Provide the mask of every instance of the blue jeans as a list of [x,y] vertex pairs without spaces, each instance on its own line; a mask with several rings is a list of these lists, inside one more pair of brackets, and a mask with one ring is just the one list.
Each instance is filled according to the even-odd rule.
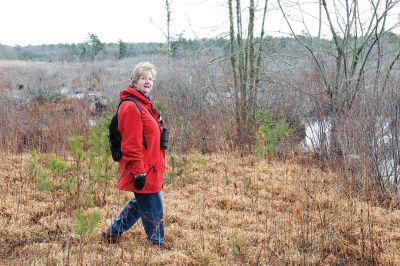
[[115,235],[120,235],[128,230],[136,223],[140,217],[148,240],[154,244],[161,245],[164,243],[164,233],[163,210],[161,194],[160,193],[148,194],[141,194],[135,193],[135,197],[128,201],[117,218],[116,218],[111,226],[111,233]]

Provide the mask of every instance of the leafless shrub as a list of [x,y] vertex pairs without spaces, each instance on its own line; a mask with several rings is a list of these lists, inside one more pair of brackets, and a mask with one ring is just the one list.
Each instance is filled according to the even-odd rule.
[[[186,58],[173,60],[172,64],[168,66],[159,65],[164,70],[160,75],[155,94],[156,99],[165,115],[166,119],[173,131],[175,149],[181,151],[187,151],[194,149],[204,152],[208,152],[222,149],[232,139],[226,139],[227,135],[226,132],[231,130],[230,116],[226,116],[226,109],[231,109],[220,104],[224,97],[216,92],[214,85],[224,78],[220,73],[218,66],[209,65],[210,58],[204,57],[199,59],[196,58],[192,59]],[[224,88],[218,88],[218,93],[226,89],[226,84]]]
[[21,107],[16,106],[3,98],[0,110],[0,118],[3,122],[2,130],[0,132],[0,150],[19,153],[35,149],[42,152],[56,152],[65,149],[68,141],[68,136],[77,135],[86,135],[89,127],[89,111],[87,99],[76,99],[66,100],[56,103],[49,102],[39,103],[35,102]]

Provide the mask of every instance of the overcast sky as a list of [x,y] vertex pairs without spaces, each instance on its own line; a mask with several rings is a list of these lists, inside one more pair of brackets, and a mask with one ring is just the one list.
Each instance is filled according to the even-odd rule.
[[[0,21],[0,43],[13,46],[18,44],[22,46],[29,45],[68,43],[78,43],[86,41],[90,32],[96,34],[103,43],[116,42],[120,39],[126,42],[165,42],[166,18],[165,0],[1,0]],[[227,0],[170,0],[171,4],[171,37],[181,34],[186,38],[199,38],[220,36],[229,30]],[[282,35],[289,32],[281,12],[277,9],[276,1],[269,1],[269,9],[265,27],[268,35]],[[316,18],[318,13],[318,0],[299,0],[310,33],[315,36],[318,30]],[[293,9],[286,8],[287,13],[294,18],[296,34],[301,32],[303,23],[299,22],[302,18],[298,17],[296,21]],[[243,1],[243,7],[248,5],[248,1]],[[398,19],[398,11],[394,17]],[[255,1],[261,4],[265,1]]]
[[[1,0],[0,23],[1,27],[0,34],[0,43],[13,46],[18,44],[22,46],[29,45],[67,43],[75,43],[84,42],[88,37],[88,33],[95,33],[102,42],[116,42],[120,39],[126,42],[165,42],[166,16],[165,0],[21,0]],[[215,37],[225,33],[229,30],[227,0],[171,0],[171,36],[173,37],[183,33],[184,38],[192,38]],[[269,33],[279,31],[284,24],[281,14],[271,11],[266,28]]]
[[[1,0],[0,23],[1,27],[0,34],[0,43],[10,45],[35,45],[40,44],[84,42],[87,38],[89,33],[95,33],[102,42],[116,42],[120,39],[127,42],[142,42],[165,41],[164,33],[166,17],[165,0],[35,0]],[[227,12],[224,0],[172,0],[171,11],[172,18],[171,27],[171,36],[185,32],[185,37],[194,38],[193,32],[199,37],[215,36],[227,30]]]

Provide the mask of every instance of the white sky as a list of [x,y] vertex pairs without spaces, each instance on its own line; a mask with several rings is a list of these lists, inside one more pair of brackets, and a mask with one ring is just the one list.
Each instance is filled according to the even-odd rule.
[[[166,19],[165,0],[0,0],[0,43],[13,46],[18,44],[22,46],[29,45],[68,43],[78,43],[86,41],[90,32],[96,34],[103,43],[116,42],[120,39],[126,42],[165,42],[165,37],[163,31],[166,31]],[[171,0],[171,37],[184,33],[184,38],[207,37],[214,37],[227,32],[229,28],[228,17],[227,0]],[[281,13],[277,8],[276,1],[269,0],[269,9],[265,27],[268,35],[280,35],[289,31]],[[304,14],[312,14],[304,19],[312,35],[316,35],[318,23],[315,19],[318,13],[318,0],[299,0]],[[293,19],[297,19],[295,28],[297,35],[303,29],[300,15],[296,17],[295,5],[290,8],[286,7],[285,10]],[[248,1],[242,1],[242,7],[248,6]],[[292,3],[298,0],[282,0],[287,3]],[[255,1],[262,5],[265,1]],[[256,32],[260,31],[256,27]]]
[[[1,27],[0,34],[0,43],[10,45],[28,45],[82,42],[86,40],[89,32],[96,34],[102,42],[116,42],[120,39],[127,42],[140,42],[165,41],[165,37],[162,31],[166,29],[165,23],[166,19],[165,0],[25,0],[0,0],[0,23]],[[194,38],[193,31],[200,37],[214,36],[226,30],[227,26],[222,24],[227,23],[227,11],[223,4],[227,1],[217,0],[172,0],[171,9],[172,20],[171,25],[171,37],[185,31],[185,37]]]

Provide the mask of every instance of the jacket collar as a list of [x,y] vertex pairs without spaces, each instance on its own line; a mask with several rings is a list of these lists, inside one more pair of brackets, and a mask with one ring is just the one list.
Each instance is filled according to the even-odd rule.
[[120,95],[120,99],[122,99],[128,97],[133,97],[147,105],[151,105],[151,98],[145,95],[141,92],[136,89],[131,87],[132,86],[128,86],[125,90],[121,91]]

